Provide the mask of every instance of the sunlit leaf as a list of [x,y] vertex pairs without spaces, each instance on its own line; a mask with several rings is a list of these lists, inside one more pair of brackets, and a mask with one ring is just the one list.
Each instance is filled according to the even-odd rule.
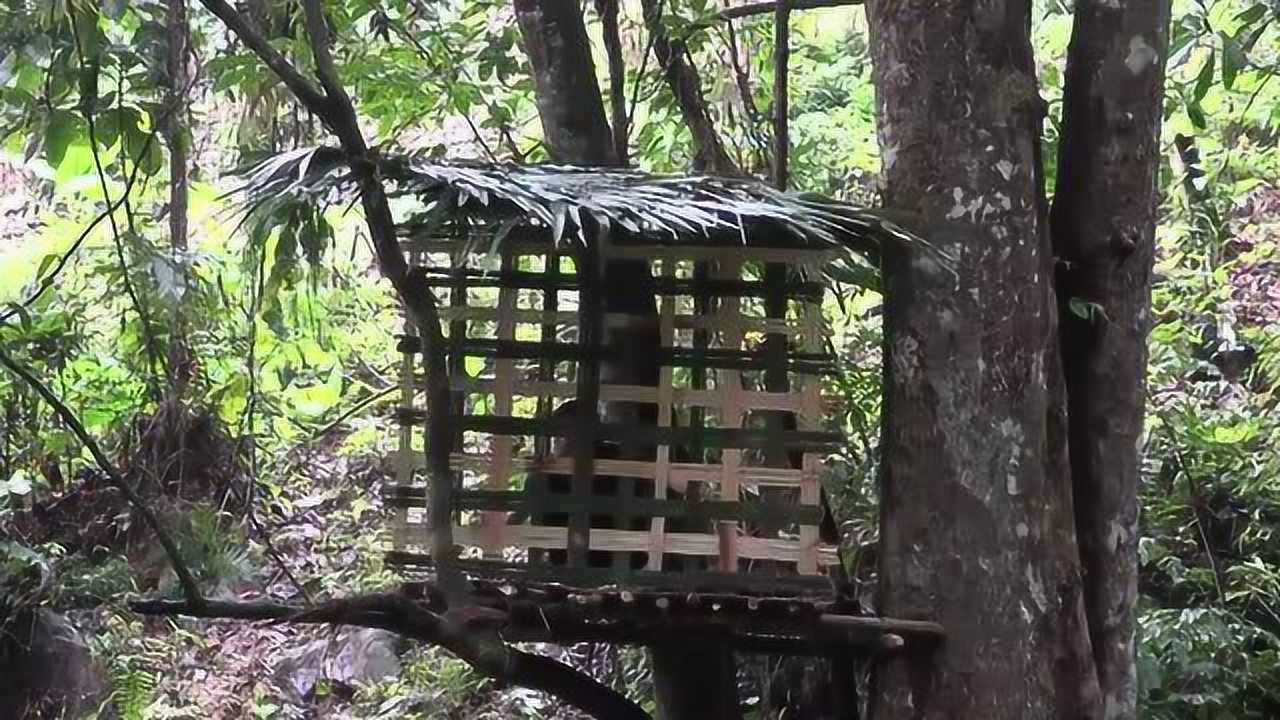
[[75,114],[67,110],[55,109],[50,114],[45,130],[44,148],[46,161],[53,167],[58,167],[66,155],[68,147],[74,142],[84,139],[84,121]]
[[1215,62],[1216,54],[1210,52],[1206,57],[1201,69],[1198,74],[1192,93],[1193,104],[1198,104],[1205,96],[1212,85],[1214,80]]

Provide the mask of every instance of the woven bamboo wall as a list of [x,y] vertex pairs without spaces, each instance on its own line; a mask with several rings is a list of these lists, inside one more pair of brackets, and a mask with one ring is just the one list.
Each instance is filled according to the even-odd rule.
[[[830,368],[819,283],[806,280],[800,270],[822,265],[825,251],[772,248],[683,245],[601,247],[604,258],[646,259],[656,279],[661,368],[657,387],[610,384],[584,387],[608,353],[647,352],[650,348],[602,347],[596,355],[579,343],[587,323],[599,323],[595,332],[636,322],[634,316],[605,316],[580,283],[572,249],[520,237],[458,257],[456,240],[418,242],[410,260],[425,267],[442,305],[454,402],[452,534],[460,563],[468,572],[584,584],[628,583],[679,586],[686,577],[727,572],[764,589],[808,578],[825,586],[824,570],[838,562],[834,548],[818,542],[821,453],[839,439],[821,431],[820,375]],[[404,566],[430,566],[424,471],[422,364],[409,326],[402,348],[399,466],[389,498],[396,510],[391,561]],[[602,421],[591,424],[599,443],[586,459],[555,451],[563,438],[582,429],[555,409],[566,401],[597,394],[601,404],[625,402],[657,405],[657,426],[633,427]],[[640,455],[617,449],[639,445]]]

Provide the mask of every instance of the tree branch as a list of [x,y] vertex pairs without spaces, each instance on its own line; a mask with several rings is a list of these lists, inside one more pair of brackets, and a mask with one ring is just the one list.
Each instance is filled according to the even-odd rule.
[[176,601],[154,600],[131,603],[131,609],[141,614],[166,616],[185,615],[194,617],[263,620],[285,623],[350,625],[383,629],[446,649],[484,674],[502,682],[543,691],[595,717],[626,720],[648,720],[649,715],[626,697],[569,666],[550,658],[512,648],[500,639],[497,632],[506,621],[506,615],[498,610],[474,608],[469,612],[436,613],[399,593],[380,593],[338,600],[310,609],[272,603],[210,601],[199,607]]
[[629,163],[629,119],[626,108],[625,88],[626,72],[618,23],[619,7],[619,0],[596,0],[595,6],[601,22],[609,69],[609,94],[611,121],[615,151],[619,165],[626,167]]
[[[779,3],[774,1],[768,1],[741,5],[723,9],[718,13],[718,17],[723,20],[730,20],[765,14],[775,11]],[[792,10],[802,10],[846,6],[863,4],[863,0],[790,0],[786,3]]]
[[[319,0],[303,0],[309,39],[325,96],[320,96],[233,11],[220,0],[201,0],[250,46],[338,136],[358,184],[365,216],[382,274],[390,280],[420,332],[426,366],[429,416],[427,445],[432,497],[429,519],[439,583],[447,603],[465,613],[465,580],[448,561],[453,553],[449,499],[453,481],[449,458],[452,445],[450,394],[439,313],[423,272],[411,272],[399,245],[394,218],[377,171],[377,164],[361,135],[355,110],[337,75],[330,48],[328,30]],[[648,718],[646,714],[622,695],[567,666],[550,659],[511,649],[491,629],[478,634],[470,624],[452,622],[399,595],[381,595],[334,602],[296,615],[288,607],[221,603],[211,606],[140,604],[134,610],[156,614],[198,614],[246,619],[269,616],[294,622],[342,623],[384,628],[444,647],[491,677],[551,693],[572,705],[602,718]]]
[[695,149],[694,166],[697,171],[727,176],[739,176],[744,174],[725,150],[702,97],[700,78],[696,69],[686,61],[683,43],[672,41],[662,23],[662,0],[642,0],[644,20],[650,34],[655,52],[671,90],[694,139]]
[[194,608],[201,608],[206,604],[195,579],[183,560],[175,543],[156,515],[137,492],[132,488],[118,472],[97,443],[87,432],[77,416],[29,369],[9,355],[0,344],[0,364],[23,380],[47,402],[88,450],[113,487],[117,488],[140,514],[156,535],[172,565],[186,598],[186,604]]
[[323,119],[328,115],[327,98],[282,55],[272,47],[267,39],[260,33],[236,10],[226,0],[199,0],[203,5],[213,13],[273,71],[310,111]]
[[775,186],[782,190],[786,189],[788,182],[789,133],[788,122],[789,103],[788,90],[789,34],[790,4],[789,0],[777,0],[775,16],[775,39],[774,116],[773,120],[775,145],[773,169],[773,178]]

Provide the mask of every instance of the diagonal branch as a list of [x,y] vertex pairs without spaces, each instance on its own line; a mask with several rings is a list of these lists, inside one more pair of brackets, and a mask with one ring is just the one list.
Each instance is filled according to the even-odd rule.
[[252,26],[244,16],[224,0],[200,0],[203,5],[215,15],[271,69],[310,111],[323,119],[329,114],[327,108],[327,98],[282,55],[270,44],[268,40]]
[[654,50],[681,113],[693,136],[695,148],[694,166],[698,171],[727,176],[742,176],[742,172],[726,151],[715,128],[701,91],[701,81],[697,70],[688,61],[684,43],[671,39],[662,22],[662,0],[642,0],[644,21],[650,35]]
[[[444,344],[437,305],[422,272],[411,272],[396,235],[396,226],[378,170],[377,158],[362,138],[355,109],[338,76],[331,53],[329,33],[319,0],[303,0],[310,43],[324,95],[319,93],[222,0],[201,0],[256,52],[337,135],[359,189],[366,220],[382,274],[390,280],[421,334],[426,366],[429,416],[427,429],[428,465],[432,491],[429,521],[440,589],[458,614],[472,610],[465,603],[466,581],[447,560],[453,552],[449,498],[453,482],[450,460],[453,425]],[[400,595],[385,595],[334,602],[292,617],[292,621],[355,624],[388,629],[446,648],[482,672],[496,678],[551,694],[600,718],[648,718],[646,713],[619,693],[559,662],[511,648],[489,627],[480,632],[469,623],[453,621],[433,613]],[[289,610],[220,604],[215,609],[245,614],[251,610],[286,616]],[[167,607],[167,614],[210,612],[208,604]],[[136,611],[165,610],[165,606],[141,605]]]
[[[776,8],[779,3],[774,0],[764,1],[724,8],[718,13],[717,18],[724,20],[731,20],[776,12]],[[863,4],[863,0],[789,0],[788,4],[791,9],[802,10],[857,5]]]
[[174,569],[186,599],[185,603],[194,608],[202,608],[206,603],[193,576],[183,560],[175,543],[155,513],[119,473],[92,436],[88,433],[79,419],[54,392],[29,369],[9,355],[0,344],[0,364],[23,380],[49,404],[86,448],[107,477],[110,484],[122,493],[156,535]]
[[312,609],[273,603],[210,601],[198,607],[179,601],[154,600],[131,603],[131,609],[141,614],[166,616],[179,615],[208,618],[227,618],[245,620],[268,620],[285,623],[350,625],[383,629],[446,649],[482,673],[499,681],[546,692],[595,717],[625,720],[648,720],[649,716],[643,709],[613,689],[554,659],[512,648],[500,639],[498,631],[506,621],[505,613],[490,609],[479,609],[466,615],[452,612],[439,614],[399,593],[378,593],[333,601]]

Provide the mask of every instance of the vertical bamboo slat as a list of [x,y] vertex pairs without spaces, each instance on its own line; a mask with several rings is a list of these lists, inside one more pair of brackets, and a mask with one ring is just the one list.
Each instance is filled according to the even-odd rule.
[[[742,382],[741,371],[722,369],[717,372],[718,388],[722,395],[721,408],[721,428],[741,428],[744,410],[741,405]],[[741,324],[736,321],[740,314],[741,299],[735,295],[722,297],[716,316],[724,322],[720,331],[721,347],[731,349],[741,348],[743,339]],[[720,500],[737,503],[740,495],[740,471],[742,450],[726,448],[721,451]],[[738,565],[738,522],[721,520],[718,524],[719,549],[718,568],[723,572],[736,572]],[[740,258],[727,256],[719,261],[714,274],[723,279],[737,279],[741,277],[742,263]]]
[[[544,343],[554,342],[558,333],[559,325],[557,321],[558,305],[558,295],[557,284],[560,274],[560,255],[552,245],[547,248],[543,258],[543,274],[545,280],[542,293],[542,308],[543,316],[540,328],[540,340]],[[555,380],[555,362],[545,357],[539,360],[538,375],[540,382],[551,382]],[[537,400],[537,417],[549,417],[554,410],[554,398],[544,393],[539,393]],[[535,456],[541,458],[550,458],[550,438],[543,436],[535,438]],[[526,485],[526,492],[533,502],[540,502],[544,497],[547,489],[543,483],[530,488]],[[528,549],[528,563],[539,566],[545,559],[545,554],[539,549]]]
[[[414,456],[413,440],[414,436],[414,426],[409,423],[401,423],[399,427],[398,450],[395,483],[398,488],[407,489],[412,486],[417,463]],[[399,406],[404,410],[415,410],[415,353],[411,350],[402,351],[400,363]],[[407,547],[412,540],[412,530],[409,520],[409,508],[403,507],[395,511],[394,527],[392,541],[393,548],[401,550]],[[418,331],[410,318],[406,316],[402,325],[403,334],[407,336],[418,336]],[[413,266],[421,263],[421,252],[409,252],[409,265]]]
[[[797,419],[797,426],[804,430],[815,430],[821,428],[820,378],[811,376],[802,379],[802,409]],[[802,505],[815,506],[820,504],[819,456],[815,453],[808,452],[803,455],[800,488],[800,501]],[[818,528],[813,525],[801,525],[800,530],[800,556],[797,568],[801,574],[817,574]],[[810,303],[805,305],[802,314],[805,327],[804,349],[813,351],[821,346],[823,322],[820,305]]]
[[[571,495],[574,501],[584,499],[591,493],[595,473],[594,456],[599,422],[598,405],[600,389],[600,371],[599,352],[603,338],[603,300],[599,282],[603,275],[597,236],[577,247],[577,263],[579,283],[579,345],[588,351],[577,363],[577,421],[573,432],[574,460]],[[584,505],[578,505],[570,515],[567,553],[569,567],[582,568],[588,566],[590,543],[590,514]]]
[[[493,438],[491,442],[492,463],[485,481],[485,488],[492,491],[508,490],[511,474],[513,440],[511,436],[501,435]],[[515,362],[508,358],[496,358],[495,363],[494,401],[493,412],[500,416],[511,416],[513,408],[513,388],[515,381]],[[488,511],[482,514],[482,522],[485,528],[483,550],[486,557],[501,557],[504,531],[507,525],[505,512]],[[515,340],[514,313],[518,291],[511,288],[500,288],[498,300],[498,316],[496,333],[499,340]],[[501,272],[510,272],[514,265],[514,256],[510,250],[503,248],[501,252]]]
[[[673,390],[673,368],[665,363],[660,370],[658,393],[658,427],[667,427],[671,425]],[[654,498],[667,499],[670,482],[671,445],[661,444],[656,448],[654,488]],[[654,571],[662,570],[665,540],[665,517],[653,517],[650,522],[650,547],[646,569]],[[674,346],[675,326],[675,296],[667,295],[662,298],[660,309],[660,341],[663,347],[669,348]],[[662,274],[667,277],[674,277],[674,261],[667,259],[662,262]]]

